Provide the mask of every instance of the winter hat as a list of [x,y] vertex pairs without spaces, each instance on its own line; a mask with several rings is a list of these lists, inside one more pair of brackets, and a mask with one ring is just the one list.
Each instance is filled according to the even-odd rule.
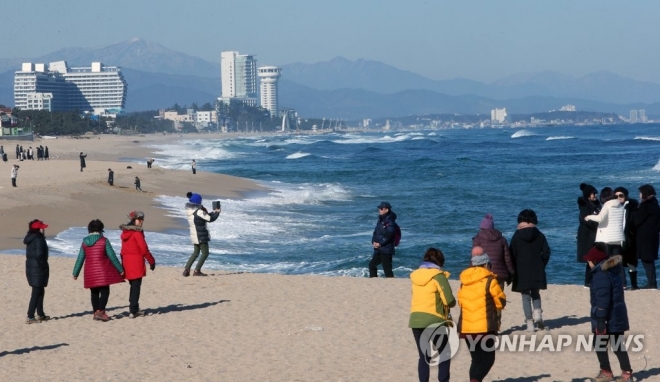
[[622,187],[616,187],[614,190],[614,194],[618,193],[619,192],[623,193],[627,198],[629,194],[629,192],[626,188]]
[[195,204],[201,204],[202,202],[202,197],[198,194],[194,193],[189,199],[189,202]]
[[607,254],[596,246],[593,246],[589,251],[583,258],[586,261],[590,261],[594,263],[595,264],[597,264],[604,260],[608,258]]
[[391,210],[392,207],[390,203],[385,201],[383,201],[376,207],[380,209],[382,208],[386,208]]
[[144,212],[135,210],[137,211],[133,211],[126,215],[132,221],[137,219],[142,220],[144,220],[145,214],[144,216]]
[[480,266],[488,264],[490,262],[489,257],[487,254],[483,254],[478,256],[474,256],[471,258],[471,262],[473,266]]
[[589,196],[595,193],[596,194],[598,194],[598,190],[593,186],[585,183],[581,183],[580,185],[580,189],[582,190],[584,199],[585,198],[589,198]]
[[494,228],[493,217],[491,214],[486,214],[484,218],[482,220],[480,224],[480,229],[492,229]]

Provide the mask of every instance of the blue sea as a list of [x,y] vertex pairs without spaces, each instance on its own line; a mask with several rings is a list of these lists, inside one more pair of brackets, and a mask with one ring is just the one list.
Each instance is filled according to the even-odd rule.
[[[584,181],[598,188],[624,186],[636,197],[638,187],[645,183],[657,184],[660,173],[660,125],[572,126],[527,128],[425,130],[232,137],[218,140],[206,139],[187,140],[156,147],[156,164],[167,168],[188,169],[191,158],[197,159],[198,170],[222,173],[252,179],[271,191],[251,193],[240,199],[220,199],[223,207],[220,219],[209,226],[212,235],[211,254],[204,268],[233,271],[365,277],[372,253],[370,239],[378,215],[376,207],[381,201],[390,201],[402,230],[402,240],[394,258],[395,276],[406,277],[418,266],[424,251],[431,246],[442,249],[446,257],[446,268],[456,276],[469,262],[472,237],[477,233],[480,221],[486,213],[493,214],[495,225],[509,240],[515,230],[517,214],[523,209],[530,208],[536,211],[539,221],[538,227],[547,237],[553,253],[547,270],[549,283],[558,284],[582,284],[584,265],[575,261],[579,184]],[[159,264],[182,267],[191,251],[187,228],[163,233],[147,232],[147,240]],[[73,227],[48,242],[54,255],[75,256],[86,229]],[[183,218],[184,197],[159,196],[156,200],[173,216]],[[107,235],[115,246],[119,245],[119,231],[108,230]],[[205,203],[210,206],[213,195],[205,195]]]

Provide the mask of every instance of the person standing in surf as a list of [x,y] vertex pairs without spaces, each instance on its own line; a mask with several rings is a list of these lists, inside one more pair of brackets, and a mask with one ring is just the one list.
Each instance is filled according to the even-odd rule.
[[209,254],[209,243],[211,239],[210,234],[207,228],[207,223],[217,220],[221,211],[220,208],[209,213],[202,204],[202,197],[198,194],[192,193],[185,207],[185,211],[190,228],[190,236],[194,249],[184,269],[183,276],[187,278],[190,274],[190,269],[201,252],[201,257],[198,261],[192,276],[207,276],[207,274],[202,273],[201,269]]

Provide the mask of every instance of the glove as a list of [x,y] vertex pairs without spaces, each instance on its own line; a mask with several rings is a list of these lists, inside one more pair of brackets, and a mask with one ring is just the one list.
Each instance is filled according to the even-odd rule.
[[150,264],[150,270],[154,271],[156,266],[155,262],[152,264]]
[[599,335],[603,335],[607,334],[606,323],[605,319],[599,319],[597,320],[596,329],[596,334]]

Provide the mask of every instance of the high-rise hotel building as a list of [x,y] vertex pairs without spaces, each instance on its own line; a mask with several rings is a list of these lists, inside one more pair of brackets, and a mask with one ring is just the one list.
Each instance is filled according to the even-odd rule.
[[261,107],[269,111],[271,117],[278,117],[278,81],[281,74],[281,68],[273,66],[264,66],[258,68],[258,76],[261,82],[260,87],[260,95]]
[[93,62],[90,67],[77,67],[69,68],[65,61],[49,63],[47,70],[44,63],[23,63],[21,71],[15,71],[14,84],[15,107],[26,110],[43,109],[54,111],[64,111],[73,110],[93,112],[95,114],[114,114],[121,113],[125,108],[127,85],[119,67],[112,67],[104,66],[99,62]]
[[253,55],[242,55],[235,51],[225,51],[221,53],[221,99],[224,103],[228,103],[232,100],[243,102],[251,106],[257,106],[258,102],[258,91],[256,59]]

